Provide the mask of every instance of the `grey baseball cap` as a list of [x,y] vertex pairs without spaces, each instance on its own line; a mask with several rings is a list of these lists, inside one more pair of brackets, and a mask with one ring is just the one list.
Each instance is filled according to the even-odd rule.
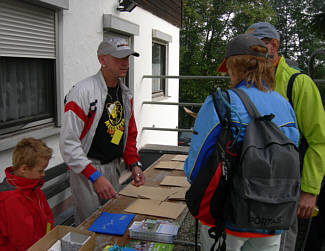
[[[226,61],[226,59],[230,57],[230,56],[245,55],[250,55],[265,58],[267,58],[267,48],[265,44],[259,39],[249,34],[240,34],[229,42],[227,46],[225,54],[225,58],[216,71],[221,72],[227,72]],[[266,49],[265,53],[258,52],[251,49],[254,46],[258,46],[262,47]]]
[[105,39],[99,44],[97,52],[98,55],[106,55],[108,54],[114,57],[119,58],[123,58],[132,55],[138,57],[139,55],[140,54],[132,50],[131,49],[128,45],[126,40],[121,38],[116,37],[112,37],[114,38]]
[[258,22],[260,23],[255,23],[248,27],[248,28],[245,33],[248,34],[250,34],[260,39],[267,38],[276,38],[279,42],[280,40],[280,35],[279,33],[273,25],[267,22]]

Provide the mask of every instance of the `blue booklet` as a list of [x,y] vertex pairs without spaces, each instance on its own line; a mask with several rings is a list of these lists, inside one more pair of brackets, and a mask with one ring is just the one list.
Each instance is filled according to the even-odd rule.
[[128,226],[135,216],[135,214],[116,214],[112,213],[102,212],[101,214],[93,223],[88,229],[90,231],[98,233],[114,235],[118,235],[123,236]]

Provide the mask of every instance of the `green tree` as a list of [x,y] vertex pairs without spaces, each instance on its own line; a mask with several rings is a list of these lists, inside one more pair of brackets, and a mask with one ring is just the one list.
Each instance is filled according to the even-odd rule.
[[[297,62],[300,69],[307,73],[309,72],[308,65],[313,53],[321,48],[325,49],[325,18],[324,14],[325,10],[325,2],[318,0],[308,1],[294,0],[290,0],[290,4],[284,0],[274,0],[272,4],[277,13],[276,26],[280,33],[281,37],[281,43],[280,52],[286,59],[292,59]],[[325,78],[324,55],[319,54],[313,65],[313,73],[312,78],[319,79]],[[325,85],[319,85],[318,85],[324,104],[325,98]]]
[[[181,43],[180,58],[180,75],[209,76],[218,75],[217,70],[218,66],[223,60],[227,42],[236,35],[243,32],[252,23],[262,20],[268,21],[276,15],[267,0],[236,1],[222,0],[183,0],[183,19],[182,28],[180,36]],[[204,101],[205,97],[219,86],[224,87],[227,85],[227,81],[215,81],[199,80],[181,80],[180,91],[180,102],[194,102],[199,103]],[[186,115],[182,109],[180,109],[179,128],[187,128],[191,127],[193,123],[193,119]],[[199,109],[193,108],[194,112]]]
[[313,8],[319,11],[312,16],[312,20],[311,25],[312,30],[318,34],[320,38],[325,39],[325,2],[322,0],[313,0],[312,3]]
[[[181,46],[180,55],[180,75],[195,75],[208,76],[219,75],[216,71],[218,66],[223,60],[226,45],[229,40],[238,34],[245,32],[248,26],[256,22],[261,22],[265,21],[274,24],[280,33],[281,39],[280,54],[286,58],[296,61],[301,69],[308,73],[308,62],[313,52],[318,49],[325,47],[325,43],[324,39],[325,35],[325,2],[322,0],[250,0],[246,1],[224,0],[183,0],[183,23],[180,35]],[[180,80],[180,102],[203,102],[206,96],[211,92],[215,90],[217,86],[227,86],[227,81],[217,81],[197,80]],[[194,120],[184,114],[183,110],[180,109],[179,127],[184,128],[188,128],[192,126]],[[315,64],[315,76],[324,77],[324,63],[318,59]],[[194,112],[199,109],[193,108]]]
[[324,43],[316,33],[310,32],[310,25],[313,15],[318,12],[317,6],[313,5],[311,1],[293,0],[273,0],[272,3],[273,7],[277,14],[275,22],[275,25],[279,31],[281,38],[280,54],[281,54],[286,58],[292,59],[298,62],[300,68],[307,72],[308,72],[308,62],[310,57],[314,51],[324,44]]

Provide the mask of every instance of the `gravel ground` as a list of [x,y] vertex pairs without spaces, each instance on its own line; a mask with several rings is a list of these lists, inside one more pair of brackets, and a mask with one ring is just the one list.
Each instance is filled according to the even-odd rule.
[[[195,244],[195,220],[189,212],[188,212],[179,230],[177,237],[174,241],[174,246],[175,244],[173,251],[183,251],[188,250],[190,250],[188,251],[195,250],[194,242]],[[198,242],[200,241],[199,234],[199,228],[198,231]],[[200,251],[200,248],[198,248],[198,251]]]

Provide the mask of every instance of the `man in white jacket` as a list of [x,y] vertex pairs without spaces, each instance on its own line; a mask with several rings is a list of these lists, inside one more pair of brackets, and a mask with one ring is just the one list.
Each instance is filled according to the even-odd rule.
[[70,91],[65,98],[64,115],[60,138],[60,149],[63,159],[70,169],[70,183],[75,210],[75,223],[79,224],[109,199],[116,197],[119,190],[120,162],[122,158],[132,171],[133,182],[135,186],[143,185],[145,181],[136,145],[137,130],[133,112],[133,100],[130,90],[118,78],[125,77],[129,67],[129,55],[139,56],[139,54],[130,49],[124,39],[118,38],[111,38],[100,43],[97,53],[101,68],[98,73],[77,83]]

